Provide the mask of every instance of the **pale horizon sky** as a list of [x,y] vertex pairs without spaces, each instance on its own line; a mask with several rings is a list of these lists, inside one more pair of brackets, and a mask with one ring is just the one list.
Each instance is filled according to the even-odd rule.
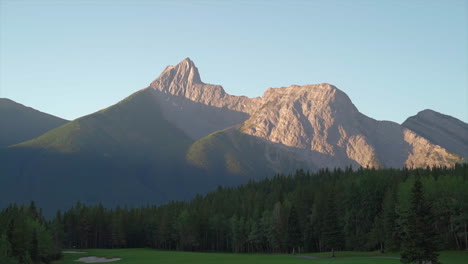
[[227,92],[234,95],[261,96],[267,88],[330,82],[346,93],[361,112],[373,118],[401,123],[407,118],[424,109],[432,109],[468,122],[468,0],[429,1],[378,1],[214,1],[109,1],[76,0],[72,1],[46,0],[0,0],[0,97],[8,98],[41,111],[71,120],[92,113],[109,106],[145,87],[161,73],[167,65],[174,65],[189,56],[195,63],[204,82],[222,85]]

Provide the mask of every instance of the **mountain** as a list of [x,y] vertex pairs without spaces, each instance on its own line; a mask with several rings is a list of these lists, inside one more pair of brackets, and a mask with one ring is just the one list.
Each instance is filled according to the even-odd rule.
[[[1,202],[14,202],[23,203],[33,200],[45,207],[46,213],[51,213],[58,208],[66,208],[78,200],[87,203],[102,203],[107,206],[161,203],[176,198],[181,199],[190,198],[198,191],[216,188],[196,175],[197,171],[186,166],[184,160],[184,152],[192,141],[185,133],[163,118],[159,107],[150,89],[144,89],[110,107],[90,115],[75,120],[32,140],[27,141],[0,152],[0,163],[4,165],[0,169],[0,184]],[[185,179],[188,175],[195,177]]]
[[463,157],[468,161],[468,124],[451,116],[445,115],[429,109],[426,109],[407,119],[407,120],[401,125],[415,132],[421,136],[429,140],[429,141],[442,147],[453,153],[455,153]]
[[197,68],[188,57],[176,65],[167,67],[150,85],[110,107],[75,120],[28,141],[0,150],[0,207],[11,202],[23,203],[34,200],[50,214],[58,208],[66,208],[78,200],[87,203],[102,203],[106,206],[151,204],[190,198],[196,194],[215,189],[219,185],[237,185],[252,179],[261,179],[279,172],[291,172],[299,168],[311,170],[349,166],[390,167],[423,167],[437,165],[451,166],[462,159],[410,129],[393,122],[375,120],[360,113],[345,93],[330,84],[306,85],[268,89],[261,97],[251,98],[227,94],[221,86],[203,83]]
[[[259,170],[248,165],[242,158],[248,156],[262,157],[261,167],[270,167],[275,172],[293,171],[299,164],[288,162],[291,157],[302,164],[307,164],[305,168],[329,168],[350,166],[357,167],[418,167],[452,165],[462,159],[439,146],[434,144],[410,130],[394,122],[374,120],[360,113],[345,93],[329,84],[269,88],[261,98],[262,104],[248,119],[235,129],[229,129],[199,140],[193,144],[188,153],[188,160],[196,166],[209,169],[206,160],[199,157],[220,156],[223,152],[225,157],[230,157],[230,161],[225,160],[225,170],[232,173]],[[246,164],[242,169],[230,169],[230,164]],[[262,150],[258,150],[259,144],[264,146]],[[249,137],[250,141],[246,144],[245,137]],[[234,162],[231,157],[238,157]],[[286,168],[284,164],[291,164]],[[225,140],[215,140],[221,138]]]
[[68,122],[68,121],[42,112],[15,102],[5,98],[0,98],[0,148],[19,143],[24,141],[29,140],[41,135],[50,130],[60,126]]
[[227,94],[222,87],[218,85],[206,84],[202,82],[197,68],[189,58],[186,58],[177,65],[173,66],[168,66],[156,80],[152,82],[148,88],[152,90],[165,118],[172,123],[184,131],[187,135],[193,139],[197,139],[206,136],[211,133],[243,122],[256,110],[260,102],[260,98],[249,98],[245,96],[235,96]]
[[[86,203],[102,203],[107,206],[161,203],[176,199],[189,199],[197,193],[214,189],[219,185],[237,185],[245,180],[227,176],[208,174],[185,161],[185,153],[194,140],[189,127],[173,120],[172,111],[183,106],[184,113],[189,110],[191,115],[186,119],[194,125],[196,133],[213,131],[236,123],[235,119],[245,120],[245,113],[224,107],[213,106],[187,100],[155,89],[156,83],[166,81],[168,70],[172,79],[166,84],[180,90],[184,88],[192,89],[191,85],[203,88],[216,87],[199,82],[192,82],[193,77],[186,73],[192,69],[185,66],[194,64],[187,59],[175,66],[180,71],[174,72],[167,69],[148,87],[137,92],[112,106],[92,114],[77,119],[31,140],[23,142],[0,152],[0,183],[0,207],[10,202],[24,203],[34,199],[50,213],[57,208],[65,208],[79,200]],[[175,102],[181,104],[174,107]]]
[[127,153],[133,153],[130,157],[161,158],[172,158],[172,155],[191,142],[184,133],[161,116],[161,111],[150,90],[146,89],[138,92],[110,107],[90,115],[79,118],[65,125],[34,139],[17,145],[18,148],[37,148],[51,150],[63,153],[85,153],[105,157],[113,157],[121,155],[129,157]]

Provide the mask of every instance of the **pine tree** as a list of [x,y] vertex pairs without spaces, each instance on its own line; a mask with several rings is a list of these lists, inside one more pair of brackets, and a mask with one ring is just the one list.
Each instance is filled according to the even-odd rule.
[[39,261],[39,254],[40,254],[39,250],[37,230],[34,228],[32,235],[31,247],[30,256],[31,254],[31,259],[35,262]]
[[342,233],[339,226],[337,211],[336,205],[333,193],[330,193],[327,202],[327,206],[325,215],[324,219],[323,238],[323,249],[332,251],[332,257],[335,257],[334,251],[340,248],[342,239]]
[[396,204],[395,190],[390,190],[392,191],[388,191],[384,198],[383,203],[383,224],[384,226],[383,231],[385,238],[384,244],[387,251],[398,251],[400,248],[400,227],[398,224],[398,215],[395,208]]
[[259,221],[255,221],[252,219],[249,220],[251,228],[250,232],[248,236],[248,240],[254,250],[258,252],[261,250],[262,235],[260,227]]
[[301,239],[301,232],[300,228],[298,215],[296,210],[294,206],[292,206],[290,210],[288,221],[288,228],[287,232],[288,236],[288,246],[292,248],[293,255],[294,253],[295,255],[295,250],[300,248],[301,244],[302,246]]
[[11,257],[11,246],[6,235],[0,235],[0,263],[6,263],[10,264],[11,263],[17,263],[17,261]]
[[439,263],[438,260],[438,255],[436,252],[436,239],[437,234],[434,227],[434,218],[432,211],[431,204],[425,199],[424,195],[422,182],[418,179],[417,179],[412,187],[411,194],[410,208],[406,217],[405,228],[402,240],[402,244],[401,261],[404,263],[415,263],[424,264],[428,263],[435,264]]

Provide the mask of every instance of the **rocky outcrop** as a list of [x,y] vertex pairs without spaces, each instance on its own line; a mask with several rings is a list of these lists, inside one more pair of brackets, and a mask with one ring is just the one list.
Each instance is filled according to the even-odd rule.
[[206,84],[202,82],[197,68],[188,57],[178,64],[174,66],[168,66],[157,79],[152,82],[148,88],[153,90],[154,94],[160,105],[166,118],[175,124],[189,135],[192,139],[198,139],[211,133],[243,122],[256,110],[261,99],[259,98],[249,98],[245,96],[235,96],[227,94],[221,85]]
[[[263,97],[263,105],[243,125],[241,130],[245,133],[276,143],[295,148],[304,150],[304,155],[311,155],[307,152],[324,154],[334,158],[333,166],[344,166],[355,164],[366,167],[402,167],[406,166],[415,167],[452,164],[459,160],[456,156],[420,137],[396,123],[387,121],[378,121],[361,114],[353,104],[347,95],[332,85],[328,84],[320,84],[318,85],[292,86],[267,90]],[[315,167],[321,167],[330,166],[330,164],[320,164],[320,160],[315,160]]]
[[[202,138],[217,130],[221,130],[240,124],[237,128],[241,133],[252,136],[252,140],[259,139],[264,145],[273,144],[262,150],[266,162],[271,161],[270,167],[281,170],[272,157],[292,156],[313,168],[354,166],[375,167],[421,167],[437,165],[452,165],[461,159],[441,147],[394,122],[375,120],[360,113],[346,94],[332,85],[326,83],[322,84],[273,88],[266,90],[262,97],[250,98],[243,96],[234,96],[227,94],[221,86],[202,83],[197,67],[188,58],[174,66],[168,66],[163,72],[150,86],[163,110],[165,117],[184,131],[193,139]],[[241,150],[231,134],[229,142],[241,158],[241,151],[249,151],[248,143],[241,146],[246,150]],[[290,153],[285,155],[277,154],[284,150]]]
[[[347,96],[333,86],[328,84],[320,84],[318,85],[292,86],[283,88],[268,89],[263,96],[264,104],[242,125],[242,131],[248,134],[266,139],[272,142],[279,143],[288,146],[304,149],[308,149],[329,155],[334,155],[335,151],[334,147],[343,135],[339,133],[338,126],[332,126],[341,124],[345,127],[349,125],[343,124],[342,121],[353,120],[355,116],[358,112]],[[342,126],[341,131],[346,134]]]
[[409,118],[401,125],[415,132],[428,140],[432,143],[440,146],[451,152],[461,156],[468,160],[468,124],[461,121],[453,117],[439,113],[435,111],[427,109],[420,112],[416,115]]
[[405,141],[411,145],[411,150],[407,159],[405,166],[410,168],[414,168],[430,166],[451,166],[456,162],[460,162],[461,160],[460,156],[450,153],[445,149],[440,146],[432,144],[426,139],[418,135],[411,130],[405,129],[404,132],[404,137]]
[[375,120],[360,113],[346,94],[330,84],[295,86],[268,89],[261,98],[228,95],[221,86],[203,83],[196,67],[188,58],[177,65],[168,67],[150,86],[105,109],[69,122],[51,117],[0,98],[0,125],[3,136],[20,135],[21,131],[28,132],[38,125],[47,125],[55,128],[45,133],[25,142],[4,148],[0,139],[0,207],[12,202],[25,203],[32,200],[49,205],[49,210],[69,207],[77,200],[93,204],[99,203],[111,207],[124,203],[130,206],[168,202],[172,200],[186,200],[198,194],[213,190],[218,186],[234,186],[256,179],[271,177],[276,173],[288,174],[300,168],[312,171],[322,169],[348,166],[359,167],[421,167],[442,165],[451,166],[462,159],[451,152],[466,150],[467,136],[466,124],[436,115],[418,116],[402,125],[392,122]]

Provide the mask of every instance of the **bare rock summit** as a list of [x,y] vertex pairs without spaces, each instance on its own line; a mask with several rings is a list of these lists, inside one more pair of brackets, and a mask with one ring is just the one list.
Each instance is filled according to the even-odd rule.
[[241,123],[246,120],[251,113],[255,111],[260,98],[249,98],[245,96],[235,96],[227,94],[221,85],[205,84],[201,79],[197,68],[188,57],[176,65],[167,67],[158,78],[153,81],[147,89],[152,89],[156,99],[161,106],[165,117],[187,133],[191,138],[196,139],[203,137],[215,131],[223,129]]
[[[452,165],[457,162],[461,161],[460,157],[431,140],[405,126],[390,121],[378,121],[362,114],[345,93],[334,86],[326,83],[314,85],[293,86],[267,89],[262,97],[251,98],[226,94],[222,86],[202,83],[198,70],[192,61],[188,58],[174,66],[170,66],[150,85],[165,110],[166,117],[177,125],[194,139],[200,139],[216,131],[236,127],[240,133],[250,136],[272,146],[265,149],[278,153],[277,148],[283,148],[300,160],[315,168],[328,167],[360,166],[369,167],[421,167],[439,165]],[[272,153],[264,153],[266,160],[271,160]],[[233,147],[238,149],[242,147],[233,140]],[[229,138],[233,138],[234,132],[229,132]],[[276,166],[279,172],[285,168]]]

